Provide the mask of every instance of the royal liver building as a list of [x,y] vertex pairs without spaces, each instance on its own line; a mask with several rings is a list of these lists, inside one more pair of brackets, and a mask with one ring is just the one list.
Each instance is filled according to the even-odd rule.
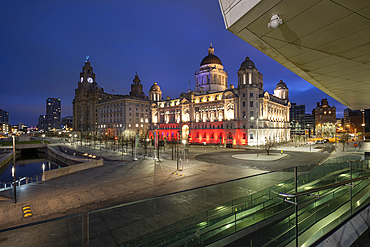
[[149,99],[151,103],[151,115],[150,136],[153,137],[155,133],[162,139],[171,140],[179,138],[190,143],[225,144],[229,146],[235,146],[263,144],[268,140],[278,142],[289,140],[290,133],[289,118],[289,89],[283,81],[278,82],[273,94],[263,91],[263,76],[258,70],[252,60],[248,57],[242,62],[238,71],[238,78],[237,87],[228,83],[228,75],[224,70],[221,60],[214,53],[212,44],[208,50],[208,55],[201,61],[199,69],[195,74],[195,90],[180,94],[179,98],[162,100],[162,91],[156,82],[149,91]]

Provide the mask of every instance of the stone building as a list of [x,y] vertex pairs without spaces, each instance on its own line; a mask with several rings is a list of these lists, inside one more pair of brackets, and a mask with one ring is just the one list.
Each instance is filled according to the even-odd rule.
[[329,136],[334,136],[336,131],[336,108],[334,105],[332,106],[329,105],[327,99],[322,99],[320,105],[320,102],[317,102],[317,107],[312,110],[312,114],[314,119],[314,129],[316,136],[321,137]]
[[131,91],[129,95],[122,95],[97,102],[98,122],[98,132],[104,135],[107,135],[111,137],[117,137],[121,135],[127,135],[131,136],[135,134],[146,135],[148,134],[149,124],[149,118],[150,114],[149,109],[149,101],[148,97],[144,95],[143,89],[143,85],[142,85],[138,75],[136,74],[131,87]]
[[78,83],[78,87],[75,91],[75,97],[72,102],[73,106],[73,126],[74,130],[80,132],[89,131],[96,132],[98,123],[98,114],[96,106],[98,102],[108,99],[113,99],[119,97],[119,95],[114,95],[105,93],[103,88],[98,85],[95,79],[95,73],[93,73],[93,69],[90,64],[88,56],[80,74],[80,79]]
[[151,116],[150,135],[152,139],[157,132],[160,139],[172,140],[178,137],[191,143],[224,144],[231,146],[264,144],[267,139],[278,142],[290,139],[289,116],[289,90],[283,80],[278,83],[273,94],[263,91],[263,77],[254,64],[248,57],[242,62],[238,72],[238,87],[228,86],[228,75],[223,69],[222,62],[215,54],[212,45],[208,50],[208,54],[201,62],[199,69],[195,74],[195,92],[189,89],[187,93],[181,93],[178,98],[172,99],[168,97],[164,100],[155,96],[161,91],[159,85],[155,83],[149,92],[149,97],[151,101]]

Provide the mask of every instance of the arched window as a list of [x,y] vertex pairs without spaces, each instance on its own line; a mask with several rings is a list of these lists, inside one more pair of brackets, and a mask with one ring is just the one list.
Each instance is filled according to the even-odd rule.
[[203,138],[206,138],[206,132],[203,133]]
[[228,139],[232,139],[232,133],[230,132],[229,131],[227,135]]
[[211,138],[214,138],[214,133],[212,131],[211,135]]
[[246,139],[246,133],[243,133],[243,139]]
[[196,133],[196,138],[199,138],[199,132]]
[[219,134],[219,139],[221,140],[223,137],[223,135],[221,131]]

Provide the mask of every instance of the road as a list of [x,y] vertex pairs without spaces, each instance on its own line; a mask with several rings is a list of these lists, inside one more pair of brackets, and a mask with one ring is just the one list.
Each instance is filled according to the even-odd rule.
[[[327,158],[334,149],[333,145],[328,143],[323,145],[318,145],[314,148],[323,149],[319,152],[302,152],[284,151],[284,154],[288,154],[288,156],[279,160],[271,161],[253,161],[237,159],[230,157],[235,154],[252,153],[256,153],[256,150],[238,151],[218,153],[207,153],[196,156],[196,160],[212,163],[220,164],[228,166],[238,166],[269,171],[274,171],[296,166],[317,165]],[[280,153],[280,150],[274,150],[270,153]],[[265,150],[259,150],[260,154],[265,153]]]

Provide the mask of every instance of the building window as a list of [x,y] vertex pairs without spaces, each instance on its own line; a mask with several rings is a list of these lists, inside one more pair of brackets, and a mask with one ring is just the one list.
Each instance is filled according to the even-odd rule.
[[211,135],[211,138],[214,138],[214,133],[212,131]]
[[253,101],[250,101],[250,107],[253,107]]
[[245,106],[245,102],[243,100],[242,105],[244,108]]
[[243,139],[246,139],[246,133],[243,133]]
[[206,138],[206,132],[203,133],[203,138]]
[[255,139],[253,137],[253,133],[250,133],[250,139]]
[[245,93],[243,93],[243,97],[245,97]]
[[254,117],[253,111],[250,111],[250,118]]
[[250,93],[250,97],[253,97],[253,93]]

